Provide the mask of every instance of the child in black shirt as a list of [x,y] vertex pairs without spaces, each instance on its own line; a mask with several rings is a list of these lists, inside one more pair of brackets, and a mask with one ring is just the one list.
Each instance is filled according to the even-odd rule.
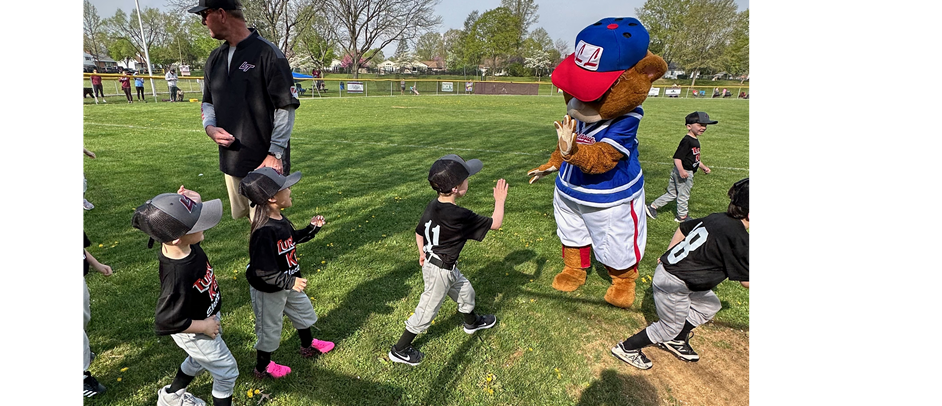
[[137,208],[132,218],[132,225],[150,236],[149,247],[156,241],[162,244],[158,253],[161,290],[155,310],[155,330],[158,335],[170,335],[176,344],[189,355],[180,366],[172,383],[158,390],[158,406],[173,405],[205,405],[204,401],[187,392],[186,388],[196,375],[207,369],[213,377],[212,401],[215,406],[231,405],[235,382],[238,375],[238,367],[235,359],[222,338],[220,313],[221,295],[212,266],[200,245],[204,231],[216,225],[221,220],[222,206],[220,199],[202,202],[199,194],[181,186],[177,193],[160,194]]
[[698,362],[699,356],[688,343],[694,327],[710,321],[721,308],[721,303],[712,289],[727,278],[741,283],[745,288],[749,289],[749,178],[734,184],[727,193],[731,200],[726,213],[715,213],[701,219],[692,219],[681,223],[671,241],[667,252],[659,258],[653,279],[654,300],[659,320],[612,348],[612,354],[624,362],[641,369],[649,369],[653,364],[640,350],[653,343],[684,361]]
[[271,361],[271,354],[280,346],[283,318],[286,314],[299,333],[301,357],[311,358],[334,349],[334,343],[313,338],[310,327],[318,320],[308,295],[303,293],[308,281],[301,276],[295,245],[311,240],[325,223],[323,216],[315,215],[306,228],[295,230],[292,224],[280,211],[292,206],[291,187],[301,179],[301,172],[296,172],[286,177],[269,167],[264,167],[246,174],[239,186],[239,193],[247,197],[256,210],[252,222],[249,252],[250,260],[246,270],[246,277],[250,285],[250,295],[255,316],[257,362],[254,371],[256,378],[281,378],[291,372],[291,368]]
[[413,315],[405,322],[406,328],[397,344],[393,345],[388,354],[391,361],[414,366],[419,364],[424,354],[410,346],[416,335],[426,330],[436,316],[446,296],[457,302],[459,312],[464,315],[464,332],[471,334],[478,330],[490,328],[496,324],[496,317],[492,315],[478,315],[474,313],[475,303],[475,293],[473,287],[456,266],[459,254],[467,239],[483,240],[488,230],[495,230],[501,227],[508,187],[504,179],[498,180],[494,190],[495,206],[493,218],[484,217],[456,205],[456,199],[465,195],[468,189],[468,177],[480,171],[483,165],[480,160],[474,159],[467,161],[452,153],[441,158],[432,165],[428,179],[433,189],[438,192],[438,197],[428,204],[415,231],[425,288]]
[[671,201],[676,200],[676,212],[675,221],[680,222],[688,220],[688,203],[693,185],[694,174],[700,167],[705,174],[711,174],[711,169],[700,161],[700,146],[699,137],[706,131],[707,125],[718,124],[717,120],[711,120],[706,112],[692,112],[685,117],[686,126],[689,131],[680,142],[673,156],[673,167],[666,192],[646,207],[646,214],[653,219],[657,217],[657,208],[662,207]]

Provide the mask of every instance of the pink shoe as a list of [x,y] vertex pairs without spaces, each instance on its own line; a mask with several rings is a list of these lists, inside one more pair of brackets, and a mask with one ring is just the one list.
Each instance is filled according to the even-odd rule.
[[277,379],[285,376],[291,372],[291,368],[287,366],[277,364],[273,361],[270,361],[269,365],[266,368],[266,372],[261,373],[253,369],[256,378],[259,379],[269,377]]
[[319,340],[313,338],[311,346],[316,349],[322,353],[326,353],[332,350],[336,345],[332,342]]

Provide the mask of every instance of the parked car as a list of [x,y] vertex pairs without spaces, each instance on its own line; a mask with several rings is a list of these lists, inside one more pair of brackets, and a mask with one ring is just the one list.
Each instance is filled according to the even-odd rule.
[[105,73],[120,73],[122,68],[115,66],[111,67],[106,67],[105,69]]

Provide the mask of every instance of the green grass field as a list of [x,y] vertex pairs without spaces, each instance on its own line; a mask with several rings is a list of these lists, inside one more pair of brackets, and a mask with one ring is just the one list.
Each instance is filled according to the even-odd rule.
[[[90,369],[109,390],[86,403],[105,405],[155,405],[157,390],[170,382],[185,355],[169,337],[156,337],[152,326],[158,289],[156,249],[146,249],[147,236],[129,225],[134,208],[159,193],[174,192],[182,184],[201,193],[204,199],[223,198],[225,212],[220,224],[206,232],[203,246],[213,265],[223,294],[223,335],[241,370],[233,404],[254,406],[260,395],[248,396],[250,389],[271,395],[273,405],[543,405],[660,404],[683,400],[684,387],[655,380],[659,366],[681,362],[661,355],[652,371],[639,371],[610,356],[610,347],[656,319],[650,284],[656,258],[664,252],[677,224],[671,220],[674,204],[664,207],[658,220],[650,220],[646,254],[640,266],[636,304],[629,310],[612,307],[601,299],[610,282],[601,264],[592,268],[585,285],[573,293],[558,292],[549,285],[562,264],[553,215],[551,178],[528,186],[526,172],[545,162],[556,144],[552,122],[566,114],[561,96],[426,96],[302,100],[292,137],[292,169],[305,175],[293,189],[294,206],[284,213],[298,225],[318,213],[329,222],[313,241],[298,246],[303,273],[309,280],[306,290],[319,316],[315,337],[338,343],[335,350],[313,361],[299,357],[297,333],[286,322],[282,345],[272,359],[293,368],[292,374],[279,381],[255,381],[250,372],[255,363],[253,317],[244,269],[248,259],[248,221],[231,219],[216,148],[201,129],[199,103],[84,105],[84,144],[99,157],[85,160],[86,198],[97,206],[84,214],[84,228],[94,243],[89,252],[116,271],[110,279],[92,271],[87,278],[92,299],[92,319],[87,329],[96,358]],[[413,231],[426,203],[435,196],[425,179],[432,161],[450,152],[484,161],[484,169],[470,179],[470,191],[458,204],[488,216],[493,210],[492,186],[499,177],[510,183],[503,228],[466,245],[458,265],[477,291],[477,311],[497,314],[498,325],[470,336],[462,331],[454,302],[446,301],[432,327],[414,342],[427,358],[415,368],[389,362],[385,353],[398,338],[423,289]],[[648,99],[638,137],[648,203],[664,191],[671,168],[671,156],[685,131],[683,116],[699,109],[720,121],[702,136],[703,161],[713,169],[712,175],[697,174],[690,205],[691,216],[726,210],[728,187],[749,174],[749,102],[744,100]],[[745,331],[748,346],[749,294],[736,283],[726,281],[716,289],[724,308],[692,343],[704,345],[708,332]],[[211,376],[202,373],[190,386],[189,391],[211,403]],[[696,368],[710,368],[712,359],[705,355]],[[748,368],[733,373],[744,376],[748,400]]]

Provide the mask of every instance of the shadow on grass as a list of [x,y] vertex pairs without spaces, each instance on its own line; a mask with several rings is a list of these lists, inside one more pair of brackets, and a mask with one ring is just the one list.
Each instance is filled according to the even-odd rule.
[[[658,405],[656,389],[646,378],[621,374],[613,370],[605,370],[601,373],[601,377],[584,390],[577,404],[579,406],[624,405]],[[627,365],[626,368],[633,368]]]

